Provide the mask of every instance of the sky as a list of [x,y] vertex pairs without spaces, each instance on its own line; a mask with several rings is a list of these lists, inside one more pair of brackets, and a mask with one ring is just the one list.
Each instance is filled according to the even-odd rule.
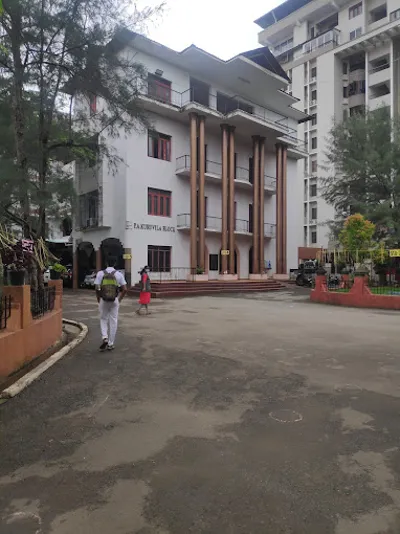
[[[257,35],[261,28],[252,22],[284,1],[281,0],[167,0],[167,5],[164,15],[156,25],[149,28],[148,34],[150,38],[178,51],[193,44],[225,60],[230,58],[241,52],[259,47]],[[158,0],[142,0],[142,5],[155,5]]]

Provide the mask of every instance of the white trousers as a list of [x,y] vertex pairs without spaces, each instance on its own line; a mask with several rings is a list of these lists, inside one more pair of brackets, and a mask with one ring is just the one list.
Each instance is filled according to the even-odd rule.
[[102,337],[103,339],[107,338],[110,346],[114,344],[117,329],[118,319],[119,305],[119,301],[117,297],[114,302],[108,302],[101,299],[99,304],[100,314],[100,324]]

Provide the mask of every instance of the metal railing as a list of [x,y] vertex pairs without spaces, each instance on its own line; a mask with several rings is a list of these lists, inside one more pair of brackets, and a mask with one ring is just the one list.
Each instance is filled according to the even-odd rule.
[[12,300],[11,296],[2,296],[0,299],[0,330],[6,329],[7,327],[7,322],[11,315],[11,304]]
[[188,213],[184,213],[182,214],[178,214],[177,217],[177,228],[190,228],[191,224],[190,219],[190,214]]
[[313,52],[319,48],[325,47],[332,43],[336,47],[339,43],[340,34],[340,30],[334,28],[310,40],[303,44],[303,48],[302,50],[303,54],[308,54]]
[[176,159],[176,171],[186,170],[190,170],[190,155],[184,155],[177,158]]
[[[257,104],[247,102],[236,96],[231,97],[224,102],[218,101],[218,96],[210,92],[202,91],[192,87],[180,93],[171,89],[168,91],[163,87],[159,89],[153,86],[149,86],[145,82],[139,89],[139,93],[144,96],[160,102],[172,105],[181,109],[191,103],[196,103],[225,117],[231,113],[239,111],[249,116],[253,116],[274,127],[280,127],[290,134],[297,133],[296,130],[282,123],[282,121],[287,121],[287,117],[283,116],[278,112]],[[278,115],[279,119],[275,118]]]
[[195,269],[184,267],[171,267],[170,269],[166,268],[165,270],[157,272],[152,271],[150,274],[151,282],[158,283],[174,281],[186,281],[191,276],[197,274],[197,270]]
[[274,238],[276,234],[276,224],[266,223],[264,225],[264,236],[270,238]]
[[326,284],[328,291],[349,292],[352,287],[354,282],[353,277],[347,277],[345,278],[339,275],[335,274],[330,274],[326,276]]
[[222,229],[222,217],[206,216],[206,229],[211,230],[217,231],[221,231]]
[[51,311],[54,309],[56,289],[55,287],[46,287],[41,289],[35,290],[31,290],[31,310],[32,318],[34,319],[42,317],[46,313]]
[[368,283],[371,293],[375,294],[391,296],[400,296],[400,282],[391,276],[380,277],[382,279],[376,278],[370,278]]
[[235,180],[238,180],[250,183],[250,173],[249,169],[237,166],[236,169],[235,176]]
[[248,220],[238,219],[236,219],[235,222],[235,232],[244,233],[250,233],[250,229],[249,222]]

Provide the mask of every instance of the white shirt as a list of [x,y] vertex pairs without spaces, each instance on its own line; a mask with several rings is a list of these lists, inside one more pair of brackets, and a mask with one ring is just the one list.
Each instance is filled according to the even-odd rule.
[[[123,274],[119,271],[112,267],[107,267],[105,270],[109,273],[111,273],[115,271],[115,277],[119,287],[127,285],[127,283]],[[100,286],[104,276],[104,270],[102,270],[97,273],[95,281],[95,286]]]

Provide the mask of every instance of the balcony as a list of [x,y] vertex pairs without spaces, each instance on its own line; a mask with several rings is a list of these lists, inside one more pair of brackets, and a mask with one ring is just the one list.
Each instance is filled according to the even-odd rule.
[[391,64],[387,63],[374,68],[369,71],[369,85],[372,86],[378,85],[389,81],[391,76],[390,69],[390,65]]
[[328,47],[332,48],[339,45],[340,36],[340,32],[338,29],[334,28],[320,35],[315,38],[310,40],[303,44],[302,51],[303,55],[310,54],[320,49],[323,49]]
[[[250,135],[267,135],[273,131],[278,139],[284,135],[290,135],[292,143],[296,144],[297,131],[283,122],[288,119],[278,112],[259,105],[248,103],[237,97],[229,97],[225,95],[208,92],[196,92],[195,87],[189,88],[182,92],[178,92],[167,86],[150,84],[144,81],[138,90],[145,108],[159,114],[161,106],[164,115],[187,120],[187,114],[191,112],[198,112],[212,119],[216,119],[214,126],[219,126],[222,121],[237,127],[248,128]],[[298,148],[301,150],[301,143]],[[213,124],[212,120],[208,123]]]
[[[222,229],[222,217],[206,216],[206,222],[205,233],[221,233]],[[235,222],[235,229],[234,231],[236,235],[252,236],[251,225],[248,220],[236,219]],[[190,231],[190,214],[188,213],[177,215],[177,229],[183,231]],[[264,225],[264,237],[268,239],[274,238],[276,234],[276,224],[266,223]]]
[[[206,160],[205,171],[205,178],[207,182],[221,183],[222,179],[222,164],[219,162],[215,162],[210,160]],[[235,187],[246,189],[252,188],[252,183],[250,177],[250,173],[249,169],[243,167],[237,166],[235,174]],[[184,177],[190,177],[190,155],[184,155],[176,158],[176,175]],[[266,175],[264,177],[264,188],[267,194],[276,194],[276,178]]]

